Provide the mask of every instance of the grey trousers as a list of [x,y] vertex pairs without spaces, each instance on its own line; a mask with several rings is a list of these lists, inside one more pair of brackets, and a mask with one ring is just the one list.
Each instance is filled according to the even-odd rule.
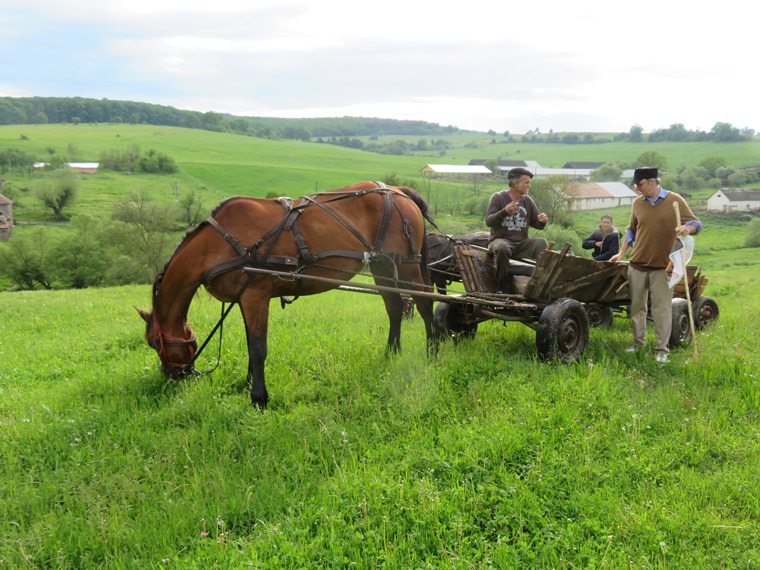
[[633,342],[636,347],[646,344],[648,296],[651,296],[652,305],[651,312],[656,342],[656,353],[669,353],[668,345],[672,327],[672,291],[668,286],[668,280],[665,269],[645,271],[638,270],[629,265],[628,270],[628,281],[631,300],[631,314],[633,333]]
[[489,243],[488,248],[494,256],[496,279],[500,290],[504,292],[509,289],[510,280],[507,272],[510,259],[514,258],[521,259],[536,259],[548,246],[547,240],[543,238],[527,238],[518,242],[508,240],[500,238],[497,238]]

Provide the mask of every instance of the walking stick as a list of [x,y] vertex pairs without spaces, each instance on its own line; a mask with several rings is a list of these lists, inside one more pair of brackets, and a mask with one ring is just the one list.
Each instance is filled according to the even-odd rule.
[[[681,257],[683,276],[683,280],[686,296],[692,341],[693,347],[694,359],[698,361],[698,354],[695,325],[693,311],[690,295],[690,289],[688,279],[686,262],[682,252]],[[677,222],[676,228],[681,225],[680,212],[678,202],[674,202],[673,205],[675,211]]]

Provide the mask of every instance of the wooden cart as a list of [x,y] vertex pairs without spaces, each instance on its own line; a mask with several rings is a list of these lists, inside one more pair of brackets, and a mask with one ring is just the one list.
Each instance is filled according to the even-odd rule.
[[[513,284],[509,293],[497,293],[492,257],[487,249],[469,244],[456,244],[453,249],[458,275],[450,275],[451,280],[460,280],[467,292],[461,296],[449,295],[447,300],[437,304],[435,314],[439,325],[455,340],[476,335],[478,323],[492,319],[520,322],[536,330],[536,343],[539,354],[543,359],[558,359],[564,362],[576,360],[583,352],[588,341],[590,326],[610,326],[616,313],[627,317],[630,305],[627,277],[627,263],[615,264],[572,255],[568,243],[560,250],[545,250],[535,263],[511,261]],[[716,300],[701,295],[708,281],[695,266],[687,266],[687,272],[696,327],[701,328],[719,316]],[[691,335],[685,289],[682,282],[674,288],[673,311],[673,328],[670,340],[670,346],[678,346],[689,340]]]

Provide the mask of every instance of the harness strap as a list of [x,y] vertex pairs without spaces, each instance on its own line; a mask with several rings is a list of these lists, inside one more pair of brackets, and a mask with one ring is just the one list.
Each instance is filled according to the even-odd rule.
[[245,256],[248,252],[244,245],[231,234],[225,230],[225,228],[218,223],[214,218],[210,216],[206,221],[220,233],[223,237],[241,256]]

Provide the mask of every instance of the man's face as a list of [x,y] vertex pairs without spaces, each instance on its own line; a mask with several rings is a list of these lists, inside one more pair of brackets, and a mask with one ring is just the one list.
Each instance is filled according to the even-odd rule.
[[650,198],[650,199],[655,197],[659,191],[656,179],[646,179],[639,181],[636,185],[636,190],[645,197]]
[[531,177],[527,175],[523,175],[518,179],[514,183],[513,187],[520,195],[524,195],[529,193],[531,182]]
[[610,231],[612,226],[612,221],[607,218],[602,218],[600,224],[602,229],[604,233],[606,233]]

